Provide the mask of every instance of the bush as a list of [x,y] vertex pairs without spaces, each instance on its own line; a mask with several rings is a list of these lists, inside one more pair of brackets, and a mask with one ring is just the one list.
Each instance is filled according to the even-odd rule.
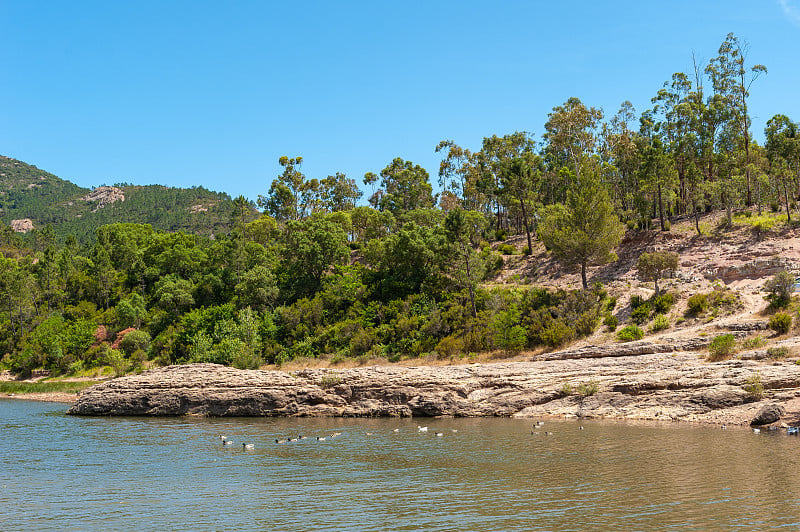
[[768,357],[776,359],[785,358],[788,354],[788,349],[785,347],[772,347],[767,349],[767,353]]
[[553,320],[540,334],[543,343],[551,347],[558,347],[572,340],[575,335],[575,331],[570,327],[559,319],[560,320]]
[[785,307],[790,302],[794,283],[794,277],[786,271],[781,271],[772,278],[764,283],[764,290],[769,292],[767,298],[775,308],[780,308]]
[[792,324],[792,316],[786,313],[782,312],[778,312],[769,319],[769,328],[773,330],[778,334],[784,334],[788,332],[791,328]]
[[729,357],[734,353],[735,347],[735,339],[733,335],[729,333],[727,334],[719,335],[713,339],[709,346],[709,360],[715,361],[716,360],[721,360]]
[[573,391],[572,385],[568,382],[564,382],[561,387],[560,392],[562,396],[568,396],[572,395]]
[[669,319],[666,315],[662,314],[658,314],[655,318],[651,327],[651,331],[654,332],[665,330],[669,328],[671,324]]
[[744,349],[755,349],[763,346],[766,342],[764,338],[759,335],[754,336],[756,337],[749,338],[742,341],[741,346]]
[[599,386],[597,382],[593,381],[587,381],[589,382],[579,384],[577,388],[577,393],[583,397],[595,395],[599,391]]
[[504,255],[514,255],[516,251],[516,249],[513,245],[509,244],[500,244],[497,249]]
[[530,247],[526,245],[527,246],[524,246],[522,250],[522,254],[527,256],[531,254],[531,250]]
[[665,314],[669,312],[674,303],[675,299],[673,293],[663,293],[653,297],[650,302],[655,312],[659,314]]
[[630,305],[632,309],[635,309],[646,303],[646,301],[642,296],[638,295],[633,295],[630,299]]
[[618,325],[618,319],[615,315],[610,314],[605,317],[603,322],[608,328],[609,331],[615,331]]
[[692,295],[688,300],[688,309],[690,314],[697,315],[702,314],[707,309],[708,305],[708,298],[707,294],[701,294]]
[[649,303],[645,303],[638,306],[632,311],[631,316],[631,320],[638,325],[640,325],[648,321],[651,312],[651,308]]
[[150,347],[151,339],[150,334],[145,331],[139,330],[134,330],[125,334],[119,344],[120,349],[128,356],[131,356],[135,351],[140,350],[146,353]]
[[744,386],[742,386],[752,400],[760,400],[764,395],[764,386],[761,377],[759,373],[755,373],[755,374],[748,378]]
[[643,339],[644,333],[638,326],[634,325],[629,325],[617,332],[617,340],[621,342],[626,342]]
[[497,229],[499,230],[495,230],[495,240],[500,241],[504,241],[507,237],[507,231],[503,229]]

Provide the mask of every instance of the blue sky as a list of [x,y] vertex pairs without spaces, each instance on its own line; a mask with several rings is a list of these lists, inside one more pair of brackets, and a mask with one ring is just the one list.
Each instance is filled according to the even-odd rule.
[[778,112],[800,121],[800,62],[796,52],[800,29],[800,0],[483,2],[467,1],[340,2],[182,1],[0,0],[0,154],[18,158],[84,186],[126,182],[205,187],[255,199],[281,170],[276,160],[282,155],[303,157],[306,176],[321,178],[339,171],[360,181],[366,171],[378,172],[397,155],[426,167],[435,183],[440,157],[433,149],[444,138],[476,150],[483,137],[523,130],[540,136],[549,112],[573,95],[613,116],[622,101],[630,99],[639,113],[673,72],[692,70],[692,52],[705,65],[730,31],[751,44],[749,63],[764,63],[770,72],[752,86],[751,104],[756,139],[762,139],[765,121]]

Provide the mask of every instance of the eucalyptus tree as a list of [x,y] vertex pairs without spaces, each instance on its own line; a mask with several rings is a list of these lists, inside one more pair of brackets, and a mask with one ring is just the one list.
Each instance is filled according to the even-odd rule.
[[320,181],[321,197],[325,209],[329,212],[346,211],[355,208],[358,201],[362,195],[354,179],[347,177],[344,173],[337,172],[333,175],[330,175]]
[[638,190],[637,177],[637,171],[640,161],[638,147],[636,143],[638,133],[631,129],[629,125],[636,117],[636,112],[630,101],[624,101],[619,110],[608,122],[602,124],[602,137],[601,152],[604,160],[614,166],[616,178],[612,181],[614,196],[624,211],[632,211],[634,202],[634,197]]
[[[380,189],[368,200],[374,207],[382,211],[388,211],[396,216],[414,209],[425,208],[432,208],[435,203],[432,186],[429,181],[429,174],[423,167],[397,157],[380,172]],[[377,180],[376,174],[366,174],[364,183],[371,184]]]
[[595,153],[598,135],[597,128],[603,117],[603,110],[585,106],[578,97],[570,97],[564,104],[553,108],[552,112],[548,114],[548,120],[545,125],[546,132],[543,137],[547,143],[547,152],[553,158],[552,162],[556,168],[570,166],[575,175],[579,178],[582,170],[582,162],[586,157]]
[[531,235],[531,224],[530,215],[534,203],[537,199],[543,172],[543,162],[540,156],[527,152],[518,156],[502,161],[499,172],[501,186],[499,194],[512,198],[518,202],[521,211],[529,252],[533,249]]
[[302,157],[290,158],[286,156],[280,156],[279,163],[284,170],[277,179],[273,180],[267,196],[259,195],[257,204],[278,221],[299,220],[303,215],[303,210],[300,203],[300,197],[306,183],[304,174],[299,170],[303,160]]
[[706,68],[706,72],[711,79],[715,92],[723,98],[728,113],[727,120],[728,135],[736,138],[745,155],[742,165],[746,181],[747,193],[746,205],[752,205],[752,181],[748,166],[751,162],[750,153],[751,137],[750,133],[751,121],[748,112],[747,100],[751,86],[761,74],[767,73],[767,68],[760,63],[749,67],[745,66],[750,46],[748,42],[740,39],[733,33],[729,33],[719,49],[717,57],[711,60]]
[[504,187],[502,175],[505,171],[509,160],[530,155],[534,152],[535,144],[529,133],[525,132],[516,132],[499,137],[495,135],[483,138],[482,147],[478,159],[482,175],[480,186],[487,193],[494,197],[496,204],[496,228],[500,229],[503,225],[502,207],[509,207],[503,203]]
[[779,191],[786,209],[787,220],[791,222],[790,205],[790,195],[794,195],[794,188],[795,182],[800,188],[800,125],[785,115],[779,114],[769,119],[765,128],[766,143],[765,148],[770,164],[770,175],[776,187]]
[[474,211],[465,211],[461,209],[453,209],[448,213],[444,223],[445,231],[448,240],[454,248],[455,255],[453,261],[454,267],[450,270],[453,277],[459,285],[467,288],[469,295],[473,316],[477,318],[477,309],[475,301],[475,292],[479,281],[482,277],[484,272],[483,265],[471,242],[472,236],[481,232],[486,222],[481,213]]
[[[446,155],[440,163],[439,174],[439,185],[443,191],[440,200],[440,205],[447,210],[456,206],[469,210],[486,211],[490,209],[488,198],[482,186],[481,180],[484,175],[480,152],[473,152],[458,145],[453,140],[444,140],[439,143],[435,149],[437,153],[446,151]],[[455,201],[448,200],[453,197]]]

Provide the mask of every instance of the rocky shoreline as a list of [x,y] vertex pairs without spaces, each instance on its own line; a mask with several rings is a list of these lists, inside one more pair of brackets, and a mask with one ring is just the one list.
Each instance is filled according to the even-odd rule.
[[[193,415],[202,416],[331,416],[354,417],[391,416],[456,416],[573,417],[684,421],[735,425],[751,423],[762,410],[771,412],[768,422],[800,423],[800,366],[792,360],[765,360],[755,356],[708,363],[701,353],[684,349],[695,347],[665,340],[660,343],[642,342],[612,346],[590,346],[549,354],[526,361],[444,366],[377,366],[342,369],[308,369],[290,372],[236,369],[212,364],[170,366],[101,383],[84,390],[67,413],[72,415],[159,416]],[[764,388],[763,396],[759,398],[745,388],[755,380]]]

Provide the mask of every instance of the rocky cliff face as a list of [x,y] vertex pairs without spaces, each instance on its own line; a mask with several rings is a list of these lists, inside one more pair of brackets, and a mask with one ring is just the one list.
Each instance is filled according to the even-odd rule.
[[[656,349],[650,354],[451,366],[421,367],[382,366],[347,369],[313,369],[290,372],[235,369],[212,364],[172,366],[109,381],[85,390],[67,413],[75,415],[168,415],[247,416],[570,416],[714,422],[733,424],[749,422],[766,403],[781,403],[786,421],[797,418],[800,406],[800,366],[791,362],[761,363],[754,360],[732,360],[708,364],[695,353],[680,352],[662,353]],[[744,388],[756,375],[766,390],[766,398],[758,401]]]

